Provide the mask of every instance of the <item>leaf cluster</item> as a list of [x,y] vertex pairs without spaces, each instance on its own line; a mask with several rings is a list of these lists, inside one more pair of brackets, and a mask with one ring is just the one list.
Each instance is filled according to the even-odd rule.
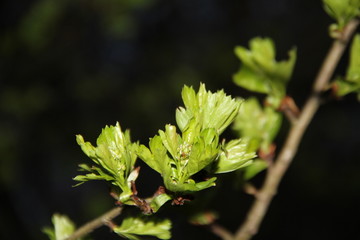
[[234,82],[239,86],[251,91],[262,93],[267,95],[267,103],[277,108],[284,97],[286,93],[286,85],[291,76],[296,59],[296,49],[294,48],[289,51],[289,60],[276,61],[275,48],[273,41],[269,38],[262,38],[258,37],[250,40],[249,45],[249,49],[238,45],[235,49],[235,53],[240,60],[242,64],[238,72],[233,77]]
[[349,22],[356,17],[360,16],[360,0],[323,0],[324,8],[325,10],[328,14],[330,16],[337,21],[337,23],[330,26],[330,35],[335,36],[337,35],[336,32],[341,32],[343,29],[347,24]]
[[[241,65],[239,70],[233,77],[234,83],[250,91],[261,93],[266,95],[264,107],[257,98],[253,97],[246,100],[242,105],[232,127],[243,140],[248,142],[248,152],[257,151],[263,155],[273,156],[274,146],[273,142],[279,131],[282,121],[283,116],[278,110],[281,106],[282,102],[286,95],[286,90],[287,84],[292,74],[296,60],[296,49],[289,50],[289,60],[276,61],[276,50],[273,41],[269,38],[261,38],[257,37],[250,40],[249,45],[249,49],[238,45],[235,49],[235,53],[241,61]],[[269,162],[265,159],[257,158],[247,167],[243,169],[243,174],[244,180],[248,180],[261,171],[267,168]]]
[[134,168],[137,157],[136,152],[138,147],[138,143],[132,143],[130,139],[130,135],[129,131],[122,132],[119,123],[114,126],[105,126],[97,140],[97,146],[95,147],[89,142],[85,142],[81,135],[76,136],[77,143],[81,146],[82,151],[96,164],[91,166],[84,164],[79,165],[82,171],[90,172],[87,174],[77,176],[73,179],[82,183],[91,180],[103,180],[108,181],[112,184],[120,188],[121,192],[119,196],[119,201],[125,204],[133,205],[131,198],[133,194],[131,187],[131,183],[135,181],[138,176],[138,169]]
[[216,176],[203,181],[196,182],[191,176],[206,168],[209,172],[216,173],[221,173],[233,171],[250,164],[255,156],[254,153],[247,152],[247,143],[240,140],[220,144],[219,140],[219,136],[232,122],[235,118],[242,102],[241,100],[232,98],[221,91],[214,93],[207,91],[204,84],[201,84],[197,94],[192,87],[184,87],[182,93],[182,97],[185,107],[178,108],[176,112],[176,120],[181,133],[179,135],[175,126],[169,124],[165,126],[165,131],[160,130],[159,134],[150,139],[149,144],[149,148],[144,145],[140,145],[139,157],[152,168],[161,174],[164,180],[165,187],[172,192],[179,193],[196,192],[210,187],[215,185]]

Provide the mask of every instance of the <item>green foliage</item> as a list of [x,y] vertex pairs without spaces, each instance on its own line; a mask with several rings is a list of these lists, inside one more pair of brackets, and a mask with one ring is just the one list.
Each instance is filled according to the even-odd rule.
[[292,49],[289,53],[289,59],[286,61],[276,61],[274,42],[269,38],[253,38],[249,43],[251,49],[247,49],[241,46],[237,46],[235,49],[235,53],[242,62],[240,69],[233,77],[234,83],[248,90],[261,93],[267,94],[267,102],[274,107],[278,107],[282,99],[286,93],[286,85],[292,74],[294,65],[296,60],[296,50]]
[[357,93],[359,101],[360,101],[360,34],[358,34],[354,36],[350,50],[350,56],[349,63],[345,77],[338,77],[335,82],[335,88],[337,96],[343,96],[353,92]]
[[270,107],[266,105],[263,109],[260,104],[256,98],[250,98],[244,102],[234,122],[233,129],[245,140],[249,141],[248,148],[249,146],[249,151],[256,151],[260,149],[265,152],[268,152],[270,145],[278,133],[282,122],[282,114]]
[[202,129],[212,128],[216,130],[217,134],[221,134],[231,123],[236,115],[240,107],[241,101],[226,95],[223,90],[213,93],[206,91],[205,85],[201,84],[197,95],[192,87],[184,86],[182,93],[182,97],[185,107],[179,107],[176,112],[176,120],[179,127],[183,133],[193,119],[196,121],[196,125]]
[[236,139],[228,142],[223,145],[221,153],[220,153],[218,161],[216,165],[215,173],[225,173],[229,172],[252,165],[253,161],[252,161],[256,156],[255,151],[249,151],[249,146],[248,142],[244,139]]
[[258,158],[254,160],[253,163],[245,168],[244,167],[243,174],[243,178],[245,181],[249,180],[268,167],[268,162],[262,159]]
[[205,181],[195,182],[191,177],[208,166],[213,165],[210,169],[215,169],[216,173],[233,171],[244,166],[255,156],[254,153],[247,153],[244,146],[245,142],[236,141],[225,144],[222,150],[219,140],[219,134],[223,132],[235,118],[240,106],[241,101],[237,100],[225,95],[223,91],[212,93],[206,90],[202,83],[197,94],[192,87],[185,86],[182,92],[182,97],[184,102],[185,108],[179,108],[176,113],[176,119],[182,134],[177,134],[175,126],[169,124],[165,126],[165,131],[160,130],[158,135],[150,139],[149,148],[143,145],[140,146],[138,156],[152,168],[161,174],[164,180],[165,187],[172,192],[178,192],[182,193],[199,191],[215,185],[215,177],[209,179]]
[[160,239],[170,239],[171,237],[170,228],[171,230],[171,222],[168,220],[157,221],[151,220],[147,218],[139,218],[129,217],[125,218],[120,226],[113,228],[114,232],[123,237],[133,240],[141,240],[140,236],[152,236],[156,237]]
[[355,83],[359,85],[360,85],[360,34],[356,34],[353,39],[350,52],[350,61],[348,69],[347,68],[346,79],[347,81]]
[[360,16],[360,0],[323,0],[324,6],[325,11],[333,18],[337,21],[337,24],[332,24],[330,27],[331,34],[337,31],[342,31],[342,30],[348,22],[358,16]]
[[79,164],[81,170],[91,172],[85,175],[79,175],[74,178],[74,180],[82,182],[93,180],[102,180],[109,181],[114,185],[120,188],[122,192],[119,196],[119,201],[125,204],[132,204],[130,198],[133,194],[131,188],[131,182],[136,180],[138,173],[138,169],[134,169],[134,165],[137,157],[136,155],[138,144],[131,142],[129,131],[122,132],[119,123],[114,126],[105,126],[97,140],[97,147],[92,146],[91,142],[85,142],[81,135],[76,135],[77,142],[81,147],[81,148],[86,155],[91,158],[96,165],[91,167],[85,164]]
[[[50,239],[51,240],[61,240],[65,239],[71,235],[74,231],[75,230],[75,226],[74,224],[67,216],[58,214],[54,214],[52,217],[52,222],[54,226],[54,228],[47,227],[43,229],[43,232],[47,234]],[[77,240],[81,240],[79,237]]]
[[19,28],[18,33],[22,41],[24,41],[28,46],[33,48],[38,49],[45,46],[49,40],[55,33],[54,29],[69,1],[63,0],[62,1],[56,0],[41,0],[35,2],[35,3],[30,10],[21,23]]

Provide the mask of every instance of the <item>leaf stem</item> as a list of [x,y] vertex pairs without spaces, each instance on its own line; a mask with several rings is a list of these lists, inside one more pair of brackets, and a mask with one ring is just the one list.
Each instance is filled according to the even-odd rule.
[[306,102],[298,119],[293,123],[283,146],[274,164],[269,168],[262,187],[255,197],[254,202],[249,211],[243,224],[240,226],[235,235],[235,240],[246,240],[250,239],[256,234],[272,200],[276,193],[280,182],[293,159],[296,153],[304,133],[319,107],[321,99],[320,94],[326,87],[330,80],[340,59],[343,54],[350,39],[359,24],[359,20],[356,19],[349,22],[345,28],[340,38],[335,39],[319,71],[314,83],[312,93]]
[[84,236],[88,234],[97,228],[102,227],[100,226],[106,225],[113,219],[121,214],[122,210],[122,207],[116,207],[105,213],[99,217],[85,224],[79,228],[70,236],[63,240],[74,240]]

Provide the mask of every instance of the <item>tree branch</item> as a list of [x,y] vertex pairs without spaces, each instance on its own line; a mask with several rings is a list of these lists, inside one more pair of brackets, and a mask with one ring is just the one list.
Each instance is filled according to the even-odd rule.
[[359,24],[359,20],[352,20],[345,28],[340,38],[335,40],[334,41],[323,63],[315,80],[312,92],[305,104],[299,117],[292,125],[284,145],[273,165],[269,168],[263,185],[257,194],[254,202],[244,222],[239,228],[235,236],[235,240],[247,240],[252,238],[256,234],[261,223],[266,213],[270,203],[277,191],[280,182],[293,159],[296,153],[302,137],[310,122],[314,116],[320,105],[320,94],[329,82],[342,55],[346,48],[348,42]]
[[114,218],[120,215],[122,211],[122,207],[116,207],[97,218],[87,223],[81,227],[76,230],[73,234],[65,239],[66,240],[74,240],[84,236],[88,234],[97,228],[107,224],[108,223]]
[[209,227],[210,231],[221,238],[223,240],[234,240],[234,238],[233,234],[223,227],[222,226],[215,223],[212,223]]

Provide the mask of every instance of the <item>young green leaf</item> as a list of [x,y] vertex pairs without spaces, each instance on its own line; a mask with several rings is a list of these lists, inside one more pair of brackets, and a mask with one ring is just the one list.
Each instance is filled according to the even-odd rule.
[[263,109],[260,104],[256,98],[250,98],[244,102],[234,122],[233,129],[245,140],[249,142],[248,151],[256,151],[259,149],[266,152],[270,146],[278,132],[280,128],[282,120],[282,115],[270,107],[265,106]]
[[237,170],[238,169],[243,168],[252,164],[253,160],[256,156],[255,152],[248,152],[248,144],[245,140],[239,139],[235,139],[237,140],[232,140],[224,145],[222,150],[216,163],[215,169],[215,173],[225,173]]
[[257,159],[254,160],[253,163],[245,168],[244,169],[244,174],[243,172],[244,180],[249,180],[268,167],[268,162],[262,159],[257,158]]
[[[43,229],[43,232],[47,234],[50,239],[51,240],[61,240],[65,239],[71,235],[75,230],[75,226],[74,224],[67,216],[55,213],[52,217],[52,222],[54,226],[54,228],[47,227]],[[77,240],[81,240],[79,237]]]
[[350,82],[357,83],[355,84],[360,85],[360,34],[356,34],[353,39],[351,46],[350,53],[349,66],[347,70],[346,76],[346,80]]
[[171,237],[170,228],[171,230],[171,222],[168,220],[157,221],[146,218],[141,218],[129,217],[125,218],[120,226],[114,228],[113,231],[119,235],[125,238],[133,240],[140,240],[142,236],[151,236],[155,237],[159,239],[170,239]]
[[296,50],[292,49],[289,53],[289,59],[285,61],[276,62],[275,53],[275,47],[273,41],[269,38],[254,38],[249,42],[250,48],[249,50],[243,47],[239,46],[235,48],[235,53],[241,61],[242,64],[239,70],[233,77],[234,82],[238,85],[251,91],[267,94],[268,96],[267,100],[269,104],[277,108],[284,97],[286,93],[286,85],[292,74],[296,58]]
[[[176,119],[182,134],[177,134],[175,126],[169,124],[165,126],[165,131],[160,130],[158,135],[151,139],[149,143],[149,148],[143,145],[140,146],[138,153],[139,157],[152,168],[161,174],[163,178],[165,187],[170,191],[176,193],[182,193],[199,191],[215,185],[216,178],[211,178],[204,181],[196,182],[191,177],[208,166],[218,159],[220,152],[219,135],[233,122],[239,110],[242,100],[232,98],[221,91],[214,93],[207,91],[204,84],[201,84],[197,94],[192,87],[184,87],[182,93],[185,108],[179,108],[176,112]],[[231,168],[239,168],[242,163],[243,159],[237,158],[232,158],[227,161],[232,161],[234,166]]]
[[334,87],[336,95],[339,96],[343,96],[353,92],[358,94],[359,97],[360,95],[360,34],[356,34],[353,39],[350,49],[350,53],[349,66],[348,66],[345,78],[341,77],[337,77],[337,78],[334,83]]
[[360,0],[323,0],[324,8],[327,13],[338,22],[330,27],[330,31],[341,31],[349,21],[360,15]]
[[136,180],[138,173],[138,169],[134,169],[134,165],[137,157],[136,153],[139,147],[137,143],[131,143],[129,131],[122,132],[118,122],[115,126],[106,126],[102,131],[97,140],[97,147],[92,146],[91,142],[85,142],[81,135],[76,135],[77,142],[81,147],[84,153],[94,161],[95,165],[90,167],[84,163],[80,165],[81,170],[84,171],[91,172],[89,174],[76,176],[74,180],[82,182],[93,180],[102,180],[109,181],[114,185],[120,188],[121,192],[119,196],[119,201],[126,204],[132,204],[130,198],[132,194],[131,186],[131,182]]
[[[139,157],[152,168],[160,173],[164,180],[165,187],[172,192],[181,192],[198,191],[213,186],[215,179],[208,181],[197,183],[191,179],[191,176],[203,169],[213,161],[214,161],[218,153],[218,136],[214,129],[207,129],[194,133],[194,137],[191,142],[188,142],[176,132],[176,127],[172,125],[167,125],[165,132],[160,130],[159,135],[151,139],[149,143],[150,149],[143,145],[140,146],[138,153]],[[190,123],[196,124],[195,120]],[[189,129],[193,129],[191,125]]]
[[195,119],[201,129],[212,128],[216,130],[219,135],[229,126],[234,119],[237,113],[241,103],[241,100],[232,98],[226,95],[223,90],[218,91],[214,93],[207,91],[204,84],[200,84],[200,88],[197,94],[192,87],[185,86],[182,91],[182,97],[184,102],[185,108],[179,107],[176,112],[176,120],[180,130],[183,132],[192,119]]

